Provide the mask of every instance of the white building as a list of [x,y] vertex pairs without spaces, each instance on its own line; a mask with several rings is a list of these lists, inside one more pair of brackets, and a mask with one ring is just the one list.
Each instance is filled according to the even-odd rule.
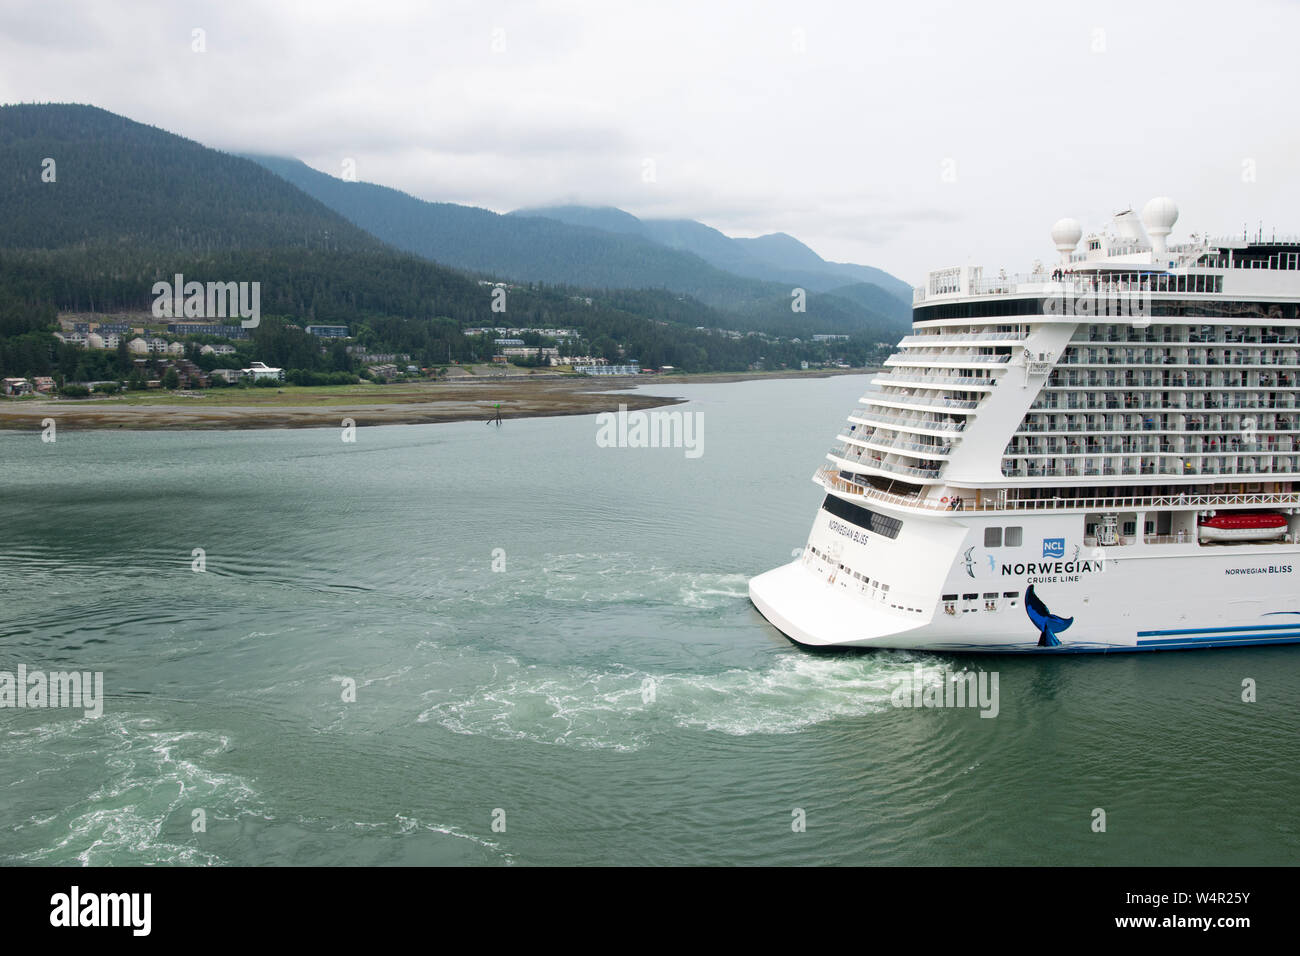
[[249,368],[242,369],[243,376],[254,381],[265,379],[284,380],[284,373],[283,369],[270,367],[261,362],[252,362]]

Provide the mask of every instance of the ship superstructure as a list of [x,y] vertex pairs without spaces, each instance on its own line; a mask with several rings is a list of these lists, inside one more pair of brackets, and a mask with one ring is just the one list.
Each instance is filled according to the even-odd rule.
[[1063,218],[1051,231],[1059,262],[1020,276],[989,276],[973,265],[935,270],[914,293],[913,328],[846,420],[814,479],[826,492],[801,558],[751,581],[752,602],[776,627],[801,644],[946,650],[1047,651],[1139,650],[1300,641],[1300,415],[1300,242],[1248,236],[1168,242],[1179,213],[1172,200],[1161,198],[1115,216],[1111,229],[1085,236],[1078,222]]

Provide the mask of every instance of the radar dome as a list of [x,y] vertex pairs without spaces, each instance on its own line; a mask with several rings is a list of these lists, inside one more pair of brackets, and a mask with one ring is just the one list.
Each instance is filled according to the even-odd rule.
[[1072,249],[1076,246],[1082,236],[1082,228],[1079,222],[1072,218],[1063,218],[1052,227],[1051,234],[1053,241],[1057,247],[1066,246]]
[[1158,231],[1167,235],[1176,222],[1179,214],[1177,206],[1172,199],[1165,197],[1158,197],[1148,201],[1143,208],[1141,217],[1144,224],[1149,232]]
[[1054,244],[1060,255],[1060,261],[1062,265],[1068,264],[1072,254],[1082,236],[1082,227],[1077,220],[1070,218],[1062,218],[1052,227],[1051,234]]
[[1173,200],[1167,197],[1158,197],[1150,200],[1143,208],[1141,219],[1152,239],[1153,253],[1162,256],[1166,254],[1166,240],[1178,218],[1179,212],[1177,206]]

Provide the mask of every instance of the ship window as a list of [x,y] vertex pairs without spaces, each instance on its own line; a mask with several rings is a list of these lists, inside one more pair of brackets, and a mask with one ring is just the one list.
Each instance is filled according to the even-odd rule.
[[845,501],[832,495],[826,495],[822,508],[829,513],[852,523],[862,528],[882,535],[889,538],[897,538],[903,523],[898,519],[885,516]]
[[967,593],[962,595],[964,600],[976,600],[980,597],[978,593]]
[[958,600],[958,594],[945,594],[941,597],[943,601],[954,601]]
[[1006,598],[1013,599],[1019,596],[1019,591],[1014,591],[1012,592],[1004,592],[1003,596]]
[[987,548],[1000,547],[1002,544],[1002,529],[999,527],[986,527],[984,534],[984,546]]
[[1005,529],[1004,540],[1004,544],[1008,547],[1020,547],[1023,542],[1023,527],[1015,526],[1017,527],[1009,527]]
[[984,600],[995,600],[999,597],[997,592],[990,592],[984,594]]
[[1136,525],[1136,521],[1126,521],[1123,525],[1123,529],[1122,533],[1127,536],[1131,536],[1135,534]]

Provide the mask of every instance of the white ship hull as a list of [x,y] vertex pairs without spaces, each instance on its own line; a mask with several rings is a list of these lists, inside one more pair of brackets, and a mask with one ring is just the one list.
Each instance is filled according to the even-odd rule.
[[[1300,547],[1286,542],[1226,550],[1174,543],[1107,549],[1070,548],[1063,557],[1042,558],[1042,540],[1063,538],[1044,522],[1028,547],[1018,550],[981,548],[983,518],[944,556],[933,545],[923,552],[924,562],[947,570],[928,600],[920,595],[881,600],[878,591],[838,568],[907,566],[906,556],[890,554],[899,543],[872,537],[866,547],[845,542],[831,562],[808,550],[801,559],[758,576],[750,582],[750,599],[766,619],[791,640],[812,647],[849,647],[954,652],[1093,653],[1191,649],[1300,642]],[[1030,617],[1025,599],[1032,584],[1036,597],[1057,617],[1071,622],[1053,633],[1059,645],[1044,644],[1041,622]],[[825,540],[828,520],[821,512],[812,540]]]

